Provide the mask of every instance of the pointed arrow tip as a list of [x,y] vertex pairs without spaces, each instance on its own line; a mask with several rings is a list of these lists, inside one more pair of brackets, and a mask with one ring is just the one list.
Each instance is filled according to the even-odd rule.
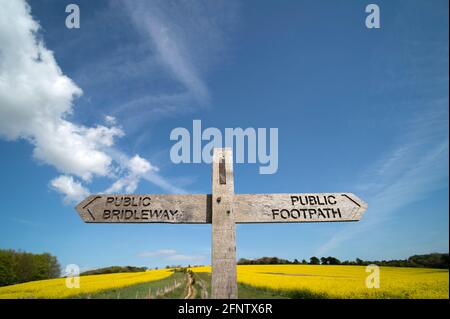
[[354,194],[352,193],[348,194],[352,196],[354,201],[358,203],[360,207],[361,213],[363,213],[367,210],[368,206],[368,204],[363,200]]
[[75,208],[78,212],[82,212],[83,210],[84,205],[89,201],[92,196],[93,195],[91,195],[87,197],[78,203],[75,207]]
[[86,222],[91,222],[89,221],[95,220],[92,213],[89,209],[88,206],[98,198],[101,196],[94,195],[90,195],[80,202],[75,206],[75,209],[83,220]]

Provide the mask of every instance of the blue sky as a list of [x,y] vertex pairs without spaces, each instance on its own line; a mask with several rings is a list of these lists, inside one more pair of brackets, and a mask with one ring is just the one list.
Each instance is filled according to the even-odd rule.
[[[211,167],[207,164],[173,164],[170,159],[170,131],[178,126],[192,130],[192,120],[201,119],[203,127],[279,128],[279,168],[275,175],[258,174],[259,164],[235,164],[235,192],[243,193],[353,192],[370,204],[364,218],[357,223],[283,224],[237,225],[237,253],[239,257],[277,256],[290,259],[332,255],[342,259],[379,259],[404,258],[417,253],[449,252],[448,147],[448,1],[376,1],[381,11],[381,29],[366,29],[365,24],[367,1],[195,1],[84,1],[28,0],[32,15],[27,12],[23,1],[0,0],[0,86],[0,162],[2,202],[0,232],[0,247],[36,252],[48,251],[57,256],[63,265],[75,263],[84,269],[112,265],[163,266],[167,264],[206,264],[210,263],[211,225],[118,225],[84,224],[73,208],[77,198],[112,188],[131,189],[136,193],[211,193]],[[67,29],[65,6],[70,3],[78,4],[81,11],[81,29]]]

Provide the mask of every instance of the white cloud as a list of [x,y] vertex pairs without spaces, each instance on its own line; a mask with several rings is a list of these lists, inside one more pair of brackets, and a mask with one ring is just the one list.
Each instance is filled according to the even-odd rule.
[[172,249],[161,249],[161,250],[142,252],[138,254],[139,257],[146,258],[158,258],[167,261],[201,261],[205,259],[206,257],[202,255],[191,255],[179,254],[176,250]]
[[174,255],[169,256],[165,259],[168,261],[201,261],[205,259],[205,256],[199,255],[190,255],[176,254]]
[[124,191],[127,193],[133,193],[136,189],[138,185],[140,179],[147,173],[153,171],[158,171],[157,167],[151,165],[147,160],[143,158],[137,155],[126,161],[126,171],[125,176],[120,178],[111,185],[104,193],[116,193]]
[[[150,164],[150,169],[142,173],[138,177],[146,180],[156,185],[162,189],[170,193],[181,194],[187,193],[188,192],[184,189],[175,185],[162,176],[158,174],[159,169],[156,167]],[[130,175],[130,163],[131,159],[127,155],[120,151],[114,148],[108,148],[108,154],[121,166],[122,170],[126,172],[126,174]],[[115,193],[119,192],[128,185],[129,185],[128,180],[126,175],[125,177],[120,179],[104,192],[109,193]],[[131,182],[130,190],[134,186]],[[138,159],[137,162],[141,162]]]
[[103,118],[105,118],[105,122],[110,125],[115,125],[116,123],[116,119],[115,117],[110,115],[107,115]]
[[74,180],[72,176],[62,175],[50,181],[50,186],[55,190],[64,195],[64,202],[68,204],[74,202],[80,201],[89,195],[89,191],[85,188],[78,182]]
[[146,173],[151,170],[153,170],[157,171],[157,168],[152,166],[148,161],[138,155],[135,155],[134,157],[130,159],[128,163],[128,167],[130,171],[131,174],[136,175],[142,175]]
[[[102,150],[102,146],[112,146],[114,137],[123,135],[122,131],[114,127],[110,128],[99,126],[92,128],[83,127],[61,119],[56,125],[50,122],[45,123],[32,134],[29,138],[35,146],[33,153],[34,157],[43,162],[54,166],[63,173],[76,175],[87,181],[91,180],[93,175],[106,176],[110,173],[111,165],[112,160],[110,156]],[[43,122],[48,119],[42,119]]]
[[[131,158],[123,154],[115,158],[114,142],[116,138],[123,136],[124,132],[117,126],[115,117],[108,115],[104,117],[105,125],[89,127],[71,121],[70,116],[73,112],[73,104],[76,98],[82,95],[82,91],[70,78],[63,74],[54,57],[53,52],[47,49],[39,33],[41,25],[31,16],[30,9],[25,0],[0,0],[0,137],[9,140],[25,139],[34,146],[33,157],[40,162],[54,167],[63,175],[50,182],[51,187],[65,195],[65,201],[78,200],[90,191],[80,182],[89,182],[95,177],[105,177],[117,179],[108,191],[113,192],[123,191],[132,192],[137,188],[139,180],[143,178],[171,192],[185,192],[157,174],[158,169],[148,161],[138,155]],[[192,90],[202,91],[201,80],[197,86]],[[197,82],[194,70],[190,82]],[[76,181],[73,177],[78,177],[82,181]]]
[[44,163],[52,165],[62,173],[76,175],[85,180],[90,180],[93,175],[106,176],[110,173],[111,158],[102,150],[102,146],[111,146],[114,142],[114,138],[124,134],[118,127],[95,126],[90,128],[72,123],[67,118],[72,112],[73,100],[82,94],[82,90],[69,78],[63,74],[56,62],[52,52],[46,48],[44,42],[38,37],[39,25],[31,16],[29,7],[24,0],[14,1],[0,0],[0,71],[0,135],[10,140],[24,138],[31,142],[35,147],[33,154],[35,158]]
[[139,255],[139,257],[153,257],[168,256],[173,255],[177,253],[177,251],[172,249],[159,249],[161,250],[151,251],[141,252]]

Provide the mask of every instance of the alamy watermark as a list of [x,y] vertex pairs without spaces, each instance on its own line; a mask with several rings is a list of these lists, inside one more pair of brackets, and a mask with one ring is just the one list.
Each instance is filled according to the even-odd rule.
[[369,264],[371,265],[366,266],[366,272],[370,273],[366,278],[366,279],[365,283],[367,288],[371,289],[376,288],[376,289],[380,288],[380,268],[379,266],[374,264]]
[[365,23],[367,28],[370,29],[374,29],[372,28],[378,29],[381,27],[380,20],[380,7],[376,4],[370,4],[366,6],[365,12],[370,14],[366,17]]
[[65,24],[68,29],[79,29],[80,27],[80,9],[78,5],[76,4],[70,4],[66,6],[65,12],[70,14],[66,17]]
[[[179,127],[172,130],[170,136],[170,140],[177,141],[172,147],[170,151],[170,156],[171,160],[174,164],[185,163],[205,163],[209,164],[212,162],[213,148],[232,147],[235,158],[235,163],[260,163],[259,174],[273,174],[277,172],[278,168],[278,128],[254,128],[250,127],[245,129],[239,128],[225,128],[224,139],[222,133],[218,128],[210,127],[202,130],[201,120],[193,120],[192,133],[186,128]],[[202,145],[203,140],[208,143]]]
[[[67,5],[65,9],[65,13],[69,13],[66,18],[65,23],[66,27],[70,29],[80,29],[80,10],[79,5],[71,3]],[[365,24],[368,29],[380,29],[380,7],[376,4],[368,4],[365,8],[365,12],[369,14],[365,20]]]
[[80,269],[78,265],[74,264],[70,264],[65,267],[66,285],[66,287],[70,289],[79,289],[80,287]]

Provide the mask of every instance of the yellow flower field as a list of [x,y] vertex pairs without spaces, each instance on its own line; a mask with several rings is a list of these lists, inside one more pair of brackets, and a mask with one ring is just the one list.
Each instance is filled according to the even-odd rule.
[[[368,275],[365,270],[365,266],[292,265],[291,265],[238,265],[238,282],[257,287],[286,291],[305,291],[310,292],[312,296],[319,296],[331,298],[449,298],[449,270],[435,269],[388,267],[380,267],[380,288],[367,289],[365,282]],[[197,267],[191,269],[195,272],[211,272],[211,267]]]
[[170,276],[174,273],[171,270],[166,269],[162,270],[155,270],[143,272],[121,273],[98,275],[80,276],[80,288],[66,288],[66,278],[51,279],[47,280],[37,281],[19,284],[4,287],[0,287],[0,299],[25,298],[66,298],[75,296],[81,294],[88,294],[110,289],[123,287],[141,283],[159,280]]
[[[291,297],[359,298],[449,298],[449,270],[418,268],[380,267],[380,288],[368,289],[365,284],[368,274],[365,266],[337,266],[315,265],[238,265],[238,282],[261,288],[276,290]],[[0,287],[0,298],[69,298],[81,294],[90,294],[105,290],[114,289],[141,283],[159,280],[170,276],[174,273],[169,269],[165,269],[134,273],[124,273],[84,276],[80,276],[80,289],[74,289],[66,288],[66,278],[37,281],[10,286]],[[195,272],[211,272],[211,266],[190,268]]]

